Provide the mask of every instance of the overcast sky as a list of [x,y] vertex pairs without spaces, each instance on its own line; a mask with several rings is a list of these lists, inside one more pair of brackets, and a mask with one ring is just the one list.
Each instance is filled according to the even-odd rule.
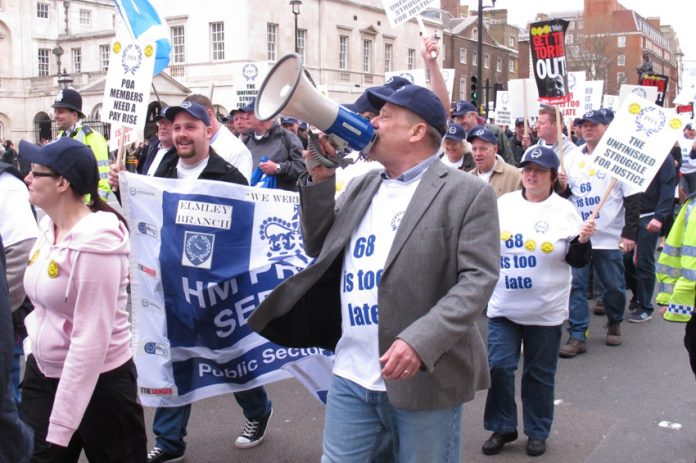
[[[634,10],[643,17],[657,16],[661,18],[661,24],[671,25],[676,31],[681,48],[685,55],[684,59],[696,62],[696,18],[693,0],[618,0],[624,7]],[[494,7],[508,10],[508,22],[517,26],[524,27],[535,18],[537,13],[542,12],[551,15],[555,12],[582,11],[584,4],[583,0],[497,0]],[[474,9],[478,8],[478,0],[463,0],[462,4],[468,5]],[[483,6],[493,5],[491,0],[483,0]]]

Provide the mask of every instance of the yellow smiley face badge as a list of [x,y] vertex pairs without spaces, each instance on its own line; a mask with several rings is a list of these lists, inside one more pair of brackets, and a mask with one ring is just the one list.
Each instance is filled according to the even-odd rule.
[[52,259],[49,263],[48,268],[48,276],[51,278],[57,278],[59,275],[59,267],[57,263],[53,260]]

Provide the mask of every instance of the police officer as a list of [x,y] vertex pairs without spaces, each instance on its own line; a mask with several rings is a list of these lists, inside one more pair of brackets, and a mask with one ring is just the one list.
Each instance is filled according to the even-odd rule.
[[111,191],[108,181],[109,166],[108,147],[107,141],[101,134],[81,124],[80,120],[85,118],[82,108],[82,97],[76,90],[69,88],[62,90],[58,93],[52,106],[54,109],[56,125],[58,130],[57,138],[67,136],[77,140],[89,146],[92,150],[96,158],[100,177],[99,188],[100,196],[106,201]]

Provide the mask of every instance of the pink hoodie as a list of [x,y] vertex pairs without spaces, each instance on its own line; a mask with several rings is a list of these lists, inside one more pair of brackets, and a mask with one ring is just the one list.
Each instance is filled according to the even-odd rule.
[[41,222],[41,233],[30,254],[30,259],[24,278],[24,286],[36,309],[25,320],[31,344],[31,349],[39,368],[47,377],[60,378],[48,428],[47,441],[66,447],[82,419],[100,374],[115,369],[132,357],[130,346],[131,332],[126,308],[127,300],[129,237],[126,229],[113,213],[98,212],[89,214],[80,220],[60,243],[54,244],[54,224],[47,215]]

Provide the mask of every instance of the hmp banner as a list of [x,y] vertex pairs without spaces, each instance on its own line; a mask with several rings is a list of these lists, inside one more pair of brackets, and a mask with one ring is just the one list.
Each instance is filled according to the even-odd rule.
[[324,399],[330,383],[332,353],[318,348],[284,348],[271,343],[254,332],[247,326],[247,319],[259,303],[283,280],[305,268],[310,262],[303,249],[299,227],[299,197],[297,193],[248,187],[220,182],[206,181],[187,182],[122,173],[120,177],[121,194],[131,233],[131,257],[130,264],[134,335],[133,341],[141,402],[147,406],[178,406],[216,395],[244,390],[295,376],[319,399]]

